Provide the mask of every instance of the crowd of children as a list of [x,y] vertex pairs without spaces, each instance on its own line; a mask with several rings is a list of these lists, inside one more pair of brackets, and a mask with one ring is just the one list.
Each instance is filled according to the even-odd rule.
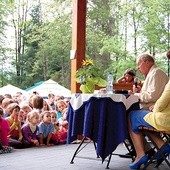
[[10,152],[15,148],[19,149],[20,148],[26,148],[34,146],[50,146],[55,145],[62,144],[66,143],[67,133],[68,129],[67,114],[69,99],[62,96],[55,96],[53,93],[49,94],[47,99],[45,99],[37,93],[34,93],[29,96],[25,97],[19,93],[16,98],[9,95],[0,95],[0,153],[6,153]]

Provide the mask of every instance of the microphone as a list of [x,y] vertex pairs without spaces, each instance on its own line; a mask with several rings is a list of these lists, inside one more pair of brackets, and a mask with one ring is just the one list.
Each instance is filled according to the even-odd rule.
[[138,82],[138,78],[136,76],[134,79],[134,84],[137,89]]

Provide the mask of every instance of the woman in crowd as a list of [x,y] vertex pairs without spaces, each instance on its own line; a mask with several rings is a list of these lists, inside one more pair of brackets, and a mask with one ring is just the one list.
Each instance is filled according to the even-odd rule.
[[[135,110],[130,112],[129,115],[130,116],[129,123],[129,129],[130,135],[134,145],[137,155],[135,161],[128,166],[132,169],[139,169],[142,164],[146,164],[148,160],[148,158],[145,154],[144,145],[143,143],[144,139],[143,133],[139,132],[138,127],[141,126],[151,127],[161,131],[170,131],[170,79],[169,81],[164,90],[164,91],[161,96],[156,102],[154,106],[149,110]],[[152,133],[150,135],[160,149],[162,147],[164,143],[163,139],[159,136]],[[168,144],[162,148],[162,152],[165,153],[170,153],[170,145]],[[161,159],[161,154],[156,157],[157,160]]]

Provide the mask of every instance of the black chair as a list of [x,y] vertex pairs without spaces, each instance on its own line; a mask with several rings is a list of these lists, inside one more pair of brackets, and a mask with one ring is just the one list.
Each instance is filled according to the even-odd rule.
[[[162,149],[165,145],[170,143],[170,132],[164,131],[160,131],[154,128],[150,128],[141,126],[140,128],[139,126],[139,130],[145,135],[146,135],[153,145],[154,148],[156,152],[155,153],[149,160],[148,162],[143,169],[145,170],[150,164],[154,162],[155,158],[157,155],[161,155],[162,158],[158,161],[157,162],[156,167],[157,167],[164,161],[166,162],[169,167],[170,167],[170,161],[168,160],[168,156],[169,156],[166,152],[165,155],[162,151]],[[158,148],[157,144],[153,141],[150,135],[151,133],[160,134],[160,136],[164,139],[165,143],[161,148]]]

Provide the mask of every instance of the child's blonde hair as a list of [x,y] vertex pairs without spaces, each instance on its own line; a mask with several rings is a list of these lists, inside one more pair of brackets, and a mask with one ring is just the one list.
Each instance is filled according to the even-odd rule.
[[65,101],[63,100],[58,100],[56,103],[57,110],[60,111],[60,105],[64,104],[62,105],[66,106],[64,107],[67,108],[67,105]]
[[51,111],[42,111],[44,112],[40,113],[40,119],[42,120],[43,119],[45,114],[50,114],[51,116]]
[[49,111],[44,111],[41,113],[42,117],[46,114],[50,113],[51,115],[51,112]]
[[27,122],[31,122],[31,119],[34,117],[40,117],[40,116],[39,112],[35,109],[32,110],[32,111],[28,113],[27,118]]
[[58,100],[56,103],[57,106],[59,104],[62,103],[67,106],[66,102],[63,100]]

